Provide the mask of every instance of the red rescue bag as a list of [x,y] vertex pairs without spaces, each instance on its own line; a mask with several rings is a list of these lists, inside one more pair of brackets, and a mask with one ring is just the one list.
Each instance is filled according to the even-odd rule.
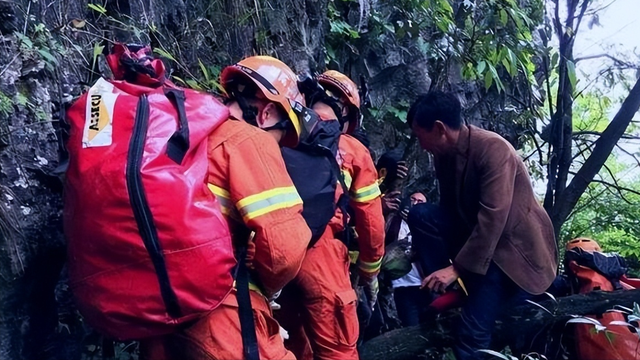
[[[629,327],[621,324],[627,321],[624,314],[616,312],[606,312],[606,313],[587,316],[596,320],[607,328],[596,332],[594,325],[586,324],[573,324],[575,339],[575,348],[577,360],[629,360],[640,359],[640,339],[636,333],[631,331]],[[587,251],[581,246],[572,247],[565,255],[568,274],[574,279],[574,291],[578,293],[588,293],[595,290],[606,291],[614,291],[615,287],[610,279],[588,264],[600,264],[602,268],[604,261],[587,261],[594,258],[607,259],[599,250],[599,246],[593,249],[593,240],[588,239]],[[616,282],[625,282],[630,283],[624,275],[620,276],[614,271],[609,271],[609,276],[614,276]],[[631,285],[622,283],[622,288],[633,289]],[[616,258],[609,259],[615,264]],[[614,320],[618,323],[611,324]]]
[[100,79],[72,105],[67,113],[70,135],[67,145],[70,157],[64,192],[64,230],[68,245],[70,284],[80,311],[90,326],[115,340],[138,339],[172,332],[177,326],[217,307],[233,287],[232,271],[236,263],[228,227],[216,198],[207,187],[208,162],[207,155],[207,136],[229,116],[227,108],[210,95],[192,90],[179,88],[164,79],[164,69],[161,60],[151,58],[149,48],[130,48],[117,44],[108,60],[116,80]]

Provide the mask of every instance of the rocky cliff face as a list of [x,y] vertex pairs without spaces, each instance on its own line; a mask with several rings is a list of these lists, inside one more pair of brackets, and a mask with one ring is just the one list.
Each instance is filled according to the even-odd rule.
[[62,184],[58,149],[65,107],[91,83],[96,79],[101,67],[94,53],[109,39],[131,42],[149,42],[164,49],[182,64],[167,62],[181,77],[198,70],[198,59],[207,64],[227,64],[254,53],[272,53],[300,70],[320,59],[325,23],[326,1],[284,1],[264,3],[262,8],[254,8],[262,2],[246,1],[183,1],[179,0],[107,1],[104,7],[89,7],[89,2],[60,0],[51,2],[37,1],[0,2],[0,351],[0,359],[77,359],[95,349],[96,340],[81,341],[92,334],[85,329],[72,304],[64,274],[65,252],[62,231]]
[[[362,43],[357,52],[329,54],[325,45],[330,29],[327,0],[256,1],[252,0],[195,1],[173,0],[106,0],[102,6],[84,0],[18,1],[0,3],[0,359],[78,359],[96,349],[81,342],[90,335],[73,307],[64,274],[65,254],[61,220],[62,173],[59,158],[59,139],[64,130],[62,123],[66,106],[99,76],[102,67],[98,53],[112,40],[131,42],[149,42],[164,55],[173,74],[183,79],[200,79],[199,85],[205,87],[214,83],[201,78],[214,78],[220,67],[252,54],[268,54],[278,57],[300,72],[324,68],[325,62],[357,79],[361,76],[368,82],[373,108],[396,104],[401,112],[418,94],[428,91],[432,84],[433,70],[417,42],[399,43],[390,39],[368,39],[369,15],[374,11],[392,16],[393,7],[386,2],[370,0],[349,3],[350,8],[338,9],[362,34]],[[379,156],[386,150],[404,145],[408,139],[407,130],[400,123],[377,118],[371,110],[365,123],[370,134],[374,156]],[[457,79],[446,87],[458,90],[475,122],[488,118],[486,108],[470,106],[479,101],[478,89]],[[428,157],[420,156],[419,165],[413,171],[412,189],[433,188]],[[438,87],[444,87],[441,76],[437,76]],[[418,150],[413,149],[413,158],[417,158]],[[199,63],[207,65],[203,71]]]

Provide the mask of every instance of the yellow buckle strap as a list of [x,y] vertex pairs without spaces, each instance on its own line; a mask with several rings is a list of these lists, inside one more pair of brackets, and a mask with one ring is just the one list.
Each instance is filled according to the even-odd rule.
[[[259,287],[252,282],[250,280],[249,285],[249,289],[254,291],[260,294],[261,295],[263,295]],[[233,288],[236,289],[236,281],[234,280],[233,284]]]

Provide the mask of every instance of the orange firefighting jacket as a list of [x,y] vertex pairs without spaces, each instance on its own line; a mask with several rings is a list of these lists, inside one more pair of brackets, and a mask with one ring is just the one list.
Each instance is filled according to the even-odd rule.
[[[361,272],[370,276],[377,275],[380,269],[384,250],[384,220],[378,183],[378,176],[375,166],[367,149],[356,139],[343,133],[339,138],[337,160],[341,168],[346,185],[350,192],[350,207],[354,214],[355,228],[358,235],[357,240],[359,251],[358,266]],[[342,212],[338,209],[329,224],[331,231],[335,234],[343,230]],[[343,191],[339,185],[336,190],[338,198]]]
[[209,166],[208,186],[218,199],[229,224],[232,234],[244,226],[255,232],[255,254],[252,261],[257,279],[267,293],[271,294],[283,288],[286,283],[293,279],[299,270],[312,234],[302,216],[302,202],[286,170],[278,144],[268,133],[243,121],[230,119],[221,125],[210,135],[208,144]]

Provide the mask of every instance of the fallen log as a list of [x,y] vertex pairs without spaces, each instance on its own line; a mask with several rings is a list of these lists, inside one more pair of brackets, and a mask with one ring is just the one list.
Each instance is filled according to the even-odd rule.
[[[494,338],[501,344],[508,344],[514,348],[523,349],[533,336],[544,337],[550,330],[562,327],[571,318],[577,315],[600,314],[612,309],[617,305],[633,308],[634,303],[640,303],[640,289],[635,290],[608,292],[596,291],[586,294],[581,294],[547,300],[534,304],[529,304],[517,307],[510,311],[495,325]],[[372,339],[363,345],[361,352],[361,359],[408,360],[415,359],[429,351],[435,349],[442,350],[453,345],[453,336],[451,332],[451,324],[458,315],[450,315],[439,318],[435,323],[421,325],[394,330]]]

